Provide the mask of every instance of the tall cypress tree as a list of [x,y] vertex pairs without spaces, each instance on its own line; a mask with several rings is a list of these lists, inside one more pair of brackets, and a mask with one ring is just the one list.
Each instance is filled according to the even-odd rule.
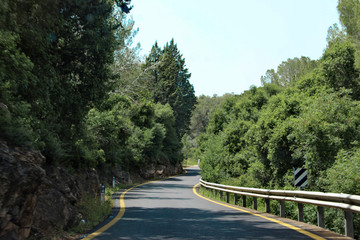
[[169,103],[173,109],[175,117],[175,126],[178,137],[181,138],[189,127],[191,115],[193,109],[196,102],[195,92],[193,86],[189,81],[191,75],[185,65],[185,60],[176,45],[173,38],[169,43],[167,43],[163,49],[160,49],[156,42],[149,56],[146,60],[145,66],[149,67],[153,64],[152,73],[153,97],[155,101],[164,104]]

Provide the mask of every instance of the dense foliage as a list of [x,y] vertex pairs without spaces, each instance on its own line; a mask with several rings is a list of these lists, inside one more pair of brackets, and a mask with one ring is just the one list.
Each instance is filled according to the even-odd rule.
[[[305,57],[290,59],[281,63],[276,70],[267,70],[266,75],[262,77],[262,87],[253,86],[242,94],[228,97],[219,110],[213,113],[209,121],[204,124],[193,122],[192,127],[203,133],[197,136],[199,147],[198,155],[202,160],[203,177],[210,181],[219,182],[233,181],[244,186],[257,186],[273,188],[291,188],[293,184],[292,178],[293,168],[304,167],[308,169],[310,178],[309,189],[327,191],[341,191],[359,195],[360,190],[356,184],[343,184],[344,189],[335,181],[327,180],[333,178],[340,178],[341,174],[335,170],[341,166],[345,167],[352,161],[355,167],[360,146],[360,131],[359,96],[360,92],[359,71],[356,67],[356,43],[335,25],[329,28],[328,37],[328,45],[320,59],[315,61]],[[193,117],[199,115],[203,110],[196,108]],[[339,8],[347,2],[341,0]],[[353,175],[349,169],[349,178]]]
[[[306,57],[289,59],[281,63],[276,70],[271,69],[261,78],[262,87],[253,86],[242,94],[229,97],[212,116],[204,132],[198,136],[192,146],[198,146],[194,157],[201,159],[202,178],[212,182],[242,186],[276,189],[295,189],[293,173],[294,168],[305,167],[308,171],[308,190],[331,192],[339,192],[360,195],[359,175],[360,125],[360,80],[358,64],[359,60],[359,13],[360,5],[359,1],[339,1],[340,20],[345,25],[345,33],[336,25],[329,28],[327,40],[328,44],[320,59],[312,60]],[[343,231],[343,217],[331,212],[327,215],[327,227]],[[358,227],[359,217],[355,217],[356,236],[360,237],[360,231]],[[197,130],[204,129],[200,125]],[[198,108],[193,113],[197,114]]]
[[308,190],[312,190],[360,194],[360,96],[359,68],[360,64],[360,2],[351,0],[340,0],[338,6],[344,32],[335,25],[329,28],[328,45],[320,59],[312,60],[307,57],[288,59],[280,64],[276,70],[270,68],[261,79],[262,87],[252,87],[241,95],[232,95],[196,98],[189,80],[191,76],[182,55],[173,39],[162,48],[156,43],[144,61],[138,55],[139,46],[133,47],[132,40],[137,31],[133,29],[134,22],[125,15],[132,9],[129,0],[93,0],[85,1],[63,0],[2,0],[0,7],[0,137],[12,144],[25,144],[40,150],[46,157],[48,164],[59,164],[75,168],[79,167],[120,166],[125,169],[139,168],[148,162],[164,161],[174,163],[180,162],[184,156],[201,160],[202,176],[208,181],[254,187],[293,189],[293,168],[306,167],[310,176]]
[[155,102],[166,104],[168,103],[173,108],[175,117],[175,126],[177,134],[180,138],[184,135],[189,126],[191,116],[196,100],[193,86],[190,84],[189,79],[191,75],[185,67],[185,59],[183,59],[173,39],[168,43],[167,43],[163,49],[158,47],[157,43],[153,46],[150,55],[147,57],[145,67],[149,67],[153,66],[151,70],[151,79],[153,83],[152,88],[152,94]]
[[[74,168],[81,167],[98,167],[103,165],[120,166],[125,169],[140,167],[147,162],[162,161],[177,163],[182,160],[181,147],[181,136],[188,127],[192,110],[196,100],[193,87],[189,82],[190,74],[173,39],[159,53],[160,63],[141,60],[138,53],[139,45],[134,47],[132,41],[137,31],[133,29],[134,21],[126,16],[131,10],[130,0],[50,1],[16,1],[4,0],[0,5],[0,137],[13,144],[26,144],[41,151],[46,157],[48,164],[59,164]],[[150,70],[157,70],[160,77],[156,80]]]
[[233,96],[230,94],[226,94],[222,96],[215,95],[211,97],[203,95],[199,96],[190,120],[190,127],[189,131],[184,134],[182,138],[182,142],[183,146],[182,151],[186,158],[193,162],[197,163],[197,156],[196,152],[198,147],[197,139],[201,136],[201,134],[205,133],[210,120],[215,112],[221,107],[221,105],[227,98]]
[[[301,63],[300,59],[290,59],[280,65],[277,72],[270,70],[273,74],[271,79],[263,82],[263,87],[254,87],[240,95],[228,98],[219,111],[214,114],[209,123],[206,133],[200,139],[199,147],[203,170],[203,177],[211,181],[219,182],[232,180],[241,185],[275,188],[292,187],[292,180],[293,168],[304,167],[308,169],[310,178],[309,189],[318,190],[331,190],[335,189],[327,179],[332,176],[337,164],[346,165],[341,159],[345,157],[355,161],[359,147],[360,132],[359,125],[360,120],[358,94],[360,89],[359,80],[359,73],[355,66],[355,49],[351,41],[335,39],[330,42],[322,57],[316,62],[303,57],[303,62],[311,63],[311,72],[308,67],[301,67],[305,73],[299,72],[299,68],[291,68],[295,62]],[[287,76],[303,76],[297,79],[293,78],[285,84],[278,79],[286,79],[279,69],[288,68]],[[346,189],[348,193],[358,194],[360,190],[355,184],[353,189]]]

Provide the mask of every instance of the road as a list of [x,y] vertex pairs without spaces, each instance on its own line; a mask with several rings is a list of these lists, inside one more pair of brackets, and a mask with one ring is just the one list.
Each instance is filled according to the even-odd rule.
[[124,199],[125,207],[125,212],[121,212],[119,219],[114,219],[111,227],[105,231],[101,230],[94,235],[89,235],[86,239],[108,240],[117,239],[325,239],[320,237],[310,237],[290,228],[264,218],[211,202],[194,194],[193,189],[194,185],[198,183],[200,177],[198,168],[187,169],[187,174],[171,178],[161,181],[153,182],[134,188],[122,195]]

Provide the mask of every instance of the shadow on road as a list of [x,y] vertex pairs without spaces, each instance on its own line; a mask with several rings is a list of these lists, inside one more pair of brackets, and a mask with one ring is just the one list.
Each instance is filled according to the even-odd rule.
[[[126,209],[125,215],[111,228],[96,238],[105,240],[116,239],[310,239],[310,238],[295,231],[273,222],[245,213],[228,209],[214,205],[208,206],[209,203],[200,198],[196,197],[192,192],[194,182],[198,181],[199,173],[199,169],[187,169],[187,174],[137,187],[125,195]],[[113,195],[116,202],[120,197],[121,193]],[[119,212],[119,208],[114,208],[113,217]]]
[[[242,213],[232,213],[226,212],[222,213],[215,211],[204,210],[193,208],[179,209],[175,208],[158,208],[154,209],[144,208],[127,208],[126,217],[120,220],[116,228],[112,228],[97,239],[195,239],[309,239],[308,237],[274,223],[273,224],[261,219],[248,219],[248,214]],[[240,222],[234,219],[240,217],[244,217],[244,221]]]

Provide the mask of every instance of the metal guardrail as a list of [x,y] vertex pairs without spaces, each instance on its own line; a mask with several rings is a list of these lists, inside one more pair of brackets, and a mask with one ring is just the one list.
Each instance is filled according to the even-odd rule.
[[329,193],[306,191],[273,190],[250,188],[231,186],[207,182],[201,179],[200,180],[200,185],[206,188],[215,190],[215,194],[219,193],[222,197],[222,192],[226,192],[226,202],[230,202],[229,195],[230,193],[234,194],[234,204],[238,204],[239,196],[242,196],[242,206],[246,208],[246,196],[253,197],[253,208],[257,210],[257,198],[261,198],[265,199],[265,209],[268,214],[270,211],[270,200],[278,200],[280,203],[280,216],[285,218],[285,201],[298,202],[298,221],[304,221],[303,204],[309,204],[318,206],[317,212],[318,218],[318,226],[323,228],[325,227],[324,214],[324,207],[328,207],[341,209],[344,211],[345,219],[345,236],[354,237],[353,217],[353,213],[360,213],[360,196],[347,194]]

